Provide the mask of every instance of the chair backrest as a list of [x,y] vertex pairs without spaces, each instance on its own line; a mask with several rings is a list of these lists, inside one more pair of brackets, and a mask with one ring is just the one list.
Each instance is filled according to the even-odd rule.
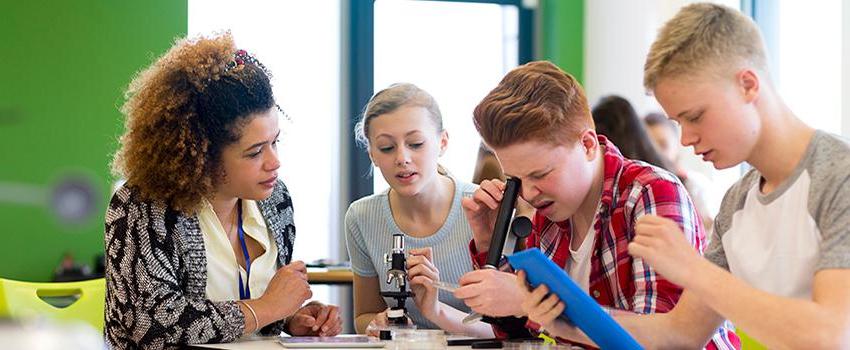
[[751,337],[739,328],[735,332],[739,337],[741,341],[742,349],[745,350],[766,350],[767,348],[763,345]]
[[15,319],[41,316],[56,320],[79,320],[87,323],[102,332],[104,325],[105,279],[101,278],[87,281],[46,283],[17,281],[0,278],[0,316]]

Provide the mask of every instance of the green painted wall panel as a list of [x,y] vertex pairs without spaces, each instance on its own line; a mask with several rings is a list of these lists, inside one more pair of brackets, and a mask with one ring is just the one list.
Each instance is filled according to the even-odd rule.
[[[94,256],[103,251],[103,215],[112,179],[108,166],[123,127],[123,119],[118,111],[124,90],[134,74],[166,50],[177,36],[184,36],[188,25],[187,0],[163,0],[132,2],[83,0],[70,2],[4,2],[0,19],[0,66],[4,68],[0,78],[0,277],[37,281],[48,280],[64,252],[71,252],[79,262],[90,264]],[[539,58],[550,60],[583,82],[584,0],[541,0],[538,27]],[[91,181],[97,192],[94,214],[81,223],[71,224],[60,221],[46,205],[51,189],[68,176],[82,177]]]
[[[123,100],[123,91],[135,73],[165,51],[176,37],[185,35],[187,26],[187,0],[121,1],[57,1],[5,2],[0,17],[0,65],[4,73],[0,76],[0,277],[28,280],[49,280],[63,253],[71,252],[79,262],[91,264],[94,256],[103,251],[103,215],[112,180],[109,170],[109,162],[123,128],[123,119],[118,109]],[[92,215],[71,223],[60,220],[46,204],[53,187],[70,176],[87,179],[96,191]]]
[[541,49],[540,58],[551,61],[576,78],[579,82],[584,83],[584,0],[540,0],[540,11],[538,15],[539,41]]

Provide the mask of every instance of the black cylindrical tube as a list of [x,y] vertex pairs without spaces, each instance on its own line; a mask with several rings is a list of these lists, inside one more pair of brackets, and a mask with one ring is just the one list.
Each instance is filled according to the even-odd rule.
[[521,181],[517,178],[509,177],[506,181],[504,193],[498,209],[497,216],[486,262],[487,266],[498,268],[507,236],[509,234],[508,230],[514,213],[515,204],[520,190]]
[[392,252],[392,258],[391,269],[394,270],[405,271],[406,269],[406,261],[405,255],[403,252],[399,253],[394,252],[393,254]]

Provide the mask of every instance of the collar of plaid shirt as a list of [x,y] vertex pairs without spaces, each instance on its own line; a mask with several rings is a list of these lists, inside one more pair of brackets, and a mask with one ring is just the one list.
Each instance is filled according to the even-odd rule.
[[[592,254],[589,293],[599,303],[608,307],[640,313],[665,312],[671,310],[681,294],[681,289],[659,276],[643,261],[628,254],[627,245],[634,235],[633,224],[639,215],[651,213],[673,219],[681,224],[685,222],[699,223],[683,229],[691,242],[696,242],[695,248],[702,251],[705,237],[701,224],[694,220],[695,212],[687,196],[683,196],[685,189],[672,175],[641,162],[625,159],[613,143],[600,134],[599,143],[604,146],[604,178],[599,210],[592,224],[596,234]],[[528,243],[530,247],[539,247],[552,261],[564,268],[570,255],[569,249],[571,234],[570,221],[553,222],[537,214],[534,219],[534,229]]]
[[[643,314],[670,311],[681,296],[682,289],[658,275],[644,262],[628,254],[627,245],[634,236],[633,226],[636,219],[645,214],[659,215],[678,222],[686,237],[698,251],[703,252],[707,241],[701,222],[682,184],[671,174],[643,163],[624,158],[615,145],[600,135],[599,143],[605,147],[603,188],[598,212],[593,224],[596,234],[591,261],[589,294],[603,307]],[[550,259],[563,268],[569,258],[570,234],[570,221],[553,222],[540,215],[535,215],[532,233],[527,240],[527,247],[539,247]],[[715,333],[704,349],[740,349],[740,342],[730,327],[722,326]],[[474,265],[482,267],[487,252],[477,252],[473,241],[469,245]],[[529,322],[526,326],[536,331],[539,326]],[[502,334],[496,327],[497,334]]]

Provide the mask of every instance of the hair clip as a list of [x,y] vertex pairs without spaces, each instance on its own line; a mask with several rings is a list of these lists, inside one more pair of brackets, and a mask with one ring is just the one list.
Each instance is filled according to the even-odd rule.
[[254,57],[245,50],[240,49],[235,52],[232,60],[226,63],[224,71],[225,73],[234,69],[240,66],[243,66],[247,63],[254,65],[261,69],[270,79],[271,75],[267,68]]
[[237,50],[235,54],[234,55],[234,59],[237,65],[243,65],[247,61],[252,63],[256,63],[257,61],[244,50]]

